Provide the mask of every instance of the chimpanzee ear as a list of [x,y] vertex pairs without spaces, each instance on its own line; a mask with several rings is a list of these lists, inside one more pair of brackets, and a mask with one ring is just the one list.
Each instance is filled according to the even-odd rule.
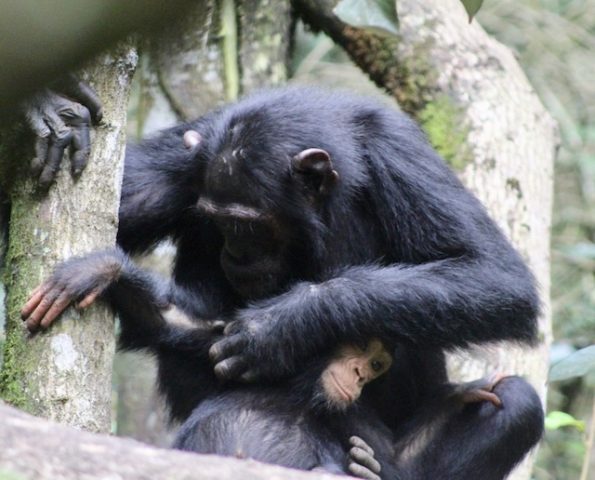
[[302,151],[293,157],[292,162],[293,171],[302,175],[307,184],[316,189],[319,194],[328,194],[339,179],[339,175],[337,171],[332,168],[333,167],[330,155],[324,150],[315,148],[311,148]]
[[198,131],[192,130],[187,130],[183,136],[183,140],[185,147],[189,149],[193,149],[197,147],[200,143],[202,141],[202,137]]

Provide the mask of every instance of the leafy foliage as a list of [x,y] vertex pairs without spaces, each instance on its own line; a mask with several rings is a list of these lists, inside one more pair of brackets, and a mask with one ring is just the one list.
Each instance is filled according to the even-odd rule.
[[551,411],[545,419],[545,428],[549,430],[555,430],[559,429],[563,427],[573,427],[580,431],[580,432],[584,432],[585,428],[584,422],[576,419],[574,417],[567,413],[559,411]]
[[575,377],[581,377],[590,372],[595,370],[595,344],[579,350],[554,364],[550,370],[549,379],[551,381],[557,381],[564,380]]
[[477,12],[478,12],[482,5],[483,1],[484,0],[461,0],[469,17],[469,21],[470,23]]
[[398,34],[398,19],[395,0],[341,0],[333,10],[333,13],[344,22],[350,25],[372,30],[378,33],[385,34]]
[[[347,24],[373,31],[380,34],[385,34],[394,35],[398,33],[398,23],[397,6],[398,0],[340,0],[333,10],[334,14]],[[483,0],[460,0],[464,7],[469,17],[470,22],[482,6]]]

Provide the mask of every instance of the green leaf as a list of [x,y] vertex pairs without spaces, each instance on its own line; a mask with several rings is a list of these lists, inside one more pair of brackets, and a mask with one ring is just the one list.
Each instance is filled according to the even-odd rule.
[[549,381],[558,381],[576,377],[583,376],[595,369],[595,345],[591,345],[591,346],[581,349],[573,353],[554,364],[551,368],[549,374]]
[[584,432],[585,428],[584,422],[576,419],[569,414],[564,412],[558,411],[553,411],[548,413],[545,419],[545,428],[549,430],[556,430],[560,428],[569,426],[575,428],[581,432]]
[[398,19],[395,0],[341,0],[333,10],[333,13],[344,22],[350,25],[367,29],[384,35],[389,34],[394,35],[398,34]]
[[484,0],[461,0],[467,12],[469,18],[469,22],[471,22],[473,18],[480,9],[482,5],[483,1]]

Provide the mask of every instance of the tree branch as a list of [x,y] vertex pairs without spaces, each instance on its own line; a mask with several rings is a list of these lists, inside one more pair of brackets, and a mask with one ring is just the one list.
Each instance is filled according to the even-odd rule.
[[0,403],[0,423],[2,430],[0,437],[0,478],[48,480],[65,480],[75,478],[82,480],[114,478],[130,480],[140,480],[157,478],[183,480],[221,480],[243,478],[254,480],[305,480],[309,479],[336,480],[344,477],[328,474],[303,472],[257,462],[207,455],[202,455],[154,448],[133,440],[85,432],[37,418]]

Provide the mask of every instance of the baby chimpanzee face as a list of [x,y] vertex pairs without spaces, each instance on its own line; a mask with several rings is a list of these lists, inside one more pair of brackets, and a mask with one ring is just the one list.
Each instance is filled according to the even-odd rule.
[[341,408],[346,408],[358,399],[365,384],[377,378],[388,370],[392,363],[392,357],[379,340],[373,338],[365,349],[352,345],[346,345],[341,347],[334,358],[322,373],[320,381],[324,394],[331,405]]

